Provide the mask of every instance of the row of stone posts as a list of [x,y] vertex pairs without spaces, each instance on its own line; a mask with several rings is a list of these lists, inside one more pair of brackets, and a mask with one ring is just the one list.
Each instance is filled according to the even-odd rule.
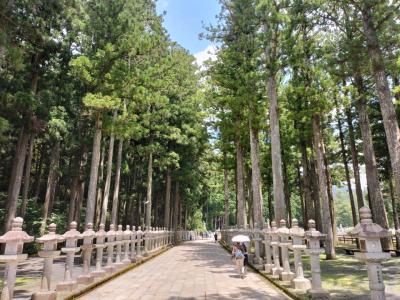
[[[308,232],[298,226],[298,220],[292,219],[292,228],[288,228],[285,220],[281,220],[278,227],[275,221],[271,221],[271,227],[267,221],[267,226],[262,230],[255,229],[249,230],[239,229],[233,228],[221,231],[221,238],[228,246],[232,246],[232,237],[238,234],[248,234],[254,245],[254,254],[250,254],[252,265],[256,268],[268,274],[273,278],[281,280],[284,285],[291,286],[298,294],[308,293],[312,299],[329,299],[329,293],[322,288],[320,260],[320,254],[324,253],[324,249],[320,246],[326,235],[319,232],[316,228],[314,220],[309,220],[308,225]],[[381,242],[380,239],[390,235],[389,231],[372,222],[371,210],[367,207],[360,208],[360,222],[349,235],[359,239],[361,248],[359,253],[356,253],[355,257],[360,260],[366,262],[368,276],[370,284],[371,296],[372,300],[385,299],[381,262],[389,258],[391,254],[382,252]],[[302,258],[303,253],[307,254],[310,258],[311,280],[304,277]],[[294,272],[292,271],[289,258],[289,250],[293,251],[294,261]],[[260,243],[264,243],[265,255],[264,260],[260,256]],[[396,233],[400,238],[400,229]]]
[[[56,234],[56,224],[49,224],[48,233],[41,237],[36,239],[37,243],[43,244],[37,255],[43,259],[43,273],[40,291],[33,295],[31,299],[56,299],[58,292],[66,291],[71,292],[80,284],[92,284],[96,279],[112,273],[132,263],[139,262],[145,257],[150,255],[173,243],[189,240],[191,234],[187,231],[178,231],[174,241],[174,233],[164,228],[152,228],[142,231],[140,225],[136,230],[135,226],[127,225],[124,231],[122,225],[118,225],[116,231],[114,225],[110,225],[109,231],[105,232],[105,225],[101,224],[98,231],[94,231],[91,223],[87,224],[84,232],[80,233],[77,229],[77,223],[72,221],[68,231],[61,235]],[[22,254],[24,243],[32,242],[34,238],[22,230],[23,218],[14,218],[12,225],[12,229],[0,237],[0,243],[5,243],[5,250],[4,255],[0,255],[0,262],[5,263],[4,283],[1,293],[1,300],[7,300],[13,298],[18,263],[27,259],[27,254]],[[61,254],[65,254],[64,279],[56,284],[56,290],[52,289],[53,260]],[[76,277],[73,276],[75,255],[80,252],[82,257],[82,274]],[[92,271],[92,257],[95,252],[95,266]],[[103,262],[103,253],[106,248],[107,260]],[[59,251],[58,243],[65,243]],[[79,239],[83,242],[78,244]]]

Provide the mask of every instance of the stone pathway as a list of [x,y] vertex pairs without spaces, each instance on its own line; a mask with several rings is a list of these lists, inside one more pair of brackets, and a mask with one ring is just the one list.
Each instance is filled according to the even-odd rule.
[[109,299],[117,300],[130,299],[152,300],[195,299],[220,299],[224,300],[233,299],[261,299],[280,300],[289,298],[256,273],[249,272],[245,279],[241,279],[230,260],[230,255],[217,244],[210,240],[199,240],[188,242],[176,247],[136,268],[97,288],[90,293],[79,298],[88,300]]

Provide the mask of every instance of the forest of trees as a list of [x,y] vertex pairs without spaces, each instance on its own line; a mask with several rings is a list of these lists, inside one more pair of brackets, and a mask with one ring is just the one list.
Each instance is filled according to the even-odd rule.
[[[335,258],[335,237],[338,224],[353,225],[358,224],[358,209],[365,205],[371,208],[374,221],[385,228],[399,228],[400,170],[400,133],[398,124],[400,93],[400,0],[219,0],[222,8],[216,25],[206,27],[202,36],[215,44],[217,56],[200,69],[194,63],[194,57],[169,38],[153,0],[81,0],[39,1],[7,0],[0,3],[0,219],[4,220],[3,232],[9,228],[12,218],[17,215],[25,218],[27,229],[32,234],[44,233],[48,222],[56,222],[62,230],[72,220],[78,221],[81,229],[86,222],[124,224],[200,229],[205,221],[209,228],[234,225],[241,227],[262,228],[268,220],[297,218],[305,228],[309,219],[315,219],[318,229],[327,235],[325,246],[327,258]],[[393,247],[391,240],[386,239],[383,246],[387,249]],[[360,183],[365,169],[367,189]]]
[[203,98],[198,87],[199,79],[193,56],[171,40],[162,25],[162,16],[157,15],[155,2],[150,0],[34,1],[1,1],[0,10],[0,219],[4,221],[2,232],[10,229],[11,220],[16,216],[23,216],[28,233],[37,235],[44,232],[49,222],[56,222],[61,231],[74,219],[83,230],[85,223],[92,222],[96,229],[100,223],[126,224],[178,228],[192,228],[202,226],[201,208],[207,198],[207,179],[209,150],[207,129],[204,123]]
[[[221,0],[222,9],[217,26],[209,26],[205,37],[215,42],[218,48],[216,59],[208,62],[206,87],[217,138],[216,144],[220,152],[219,164],[223,171],[225,190],[224,223],[261,228],[266,219],[286,219],[289,223],[295,216],[305,228],[309,219],[315,219],[318,229],[327,235],[325,246],[327,258],[335,258],[335,239],[338,217],[342,223],[347,212],[342,197],[336,202],[334,190],[347,191],[351,210],[352,225],[358,224],[358,209],[365,205],[371,207],[374,221],[385,228],[392,226],[399,229],[400,169],[400,134],[398,125],[400,92],[400,23],[399,14],[400,1],[354,0],[326,1],[322,0]],[[368,188],[363,191],[359,171],[364,165]],[[228,214],[235,196],[237,214]],[[229,194],[231,185],[236,185],[236,196]],[[383,247],[388,249],[393,246],[387,238]]]

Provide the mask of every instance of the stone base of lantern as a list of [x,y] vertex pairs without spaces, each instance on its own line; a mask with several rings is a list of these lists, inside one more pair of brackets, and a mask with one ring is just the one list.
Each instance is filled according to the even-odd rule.
[[127,259],[122,260],[122,262],[125,266],[130,264],[131,262],[131,261],[129,258]]
[[311,282],[306,278],[296,278],[292,280],[292,289],[293,287],[296,291],[297,292],[306,293],[311,287]]
[[96,278],[102,277],[106,275],[106,271],[104,270],[98,270],[100,271],[95,271],[91,272],[91,275]]
[[275,279],[279,279],[280,275],[283,270],[284,269],[280,268],[273,267],[272,270],[272,275],[271,277]]
[[110,266],[105,266],[104,269],[106,273],[112,273],[116,271],[116,268],[112,265]]
[[308,290],[307,294],[309,295],[311,299],[326,300],[330,299],[329,293],[325,290],[321,288],[322,289],[312,289]]
[[274,265],[272,264],[264,264],[264,269],[265,273],[269,274],[270,273],[272,272],[272,269]]
[[77,277],[77,282],[80,284],[85,284],[85,285],[93,283],[95,278],[93,275],[89,274],[87,275],[81,275]]
[[279,277],[282,281],[288,282],[292,281],[294,277],[294,273],[290,272],[286,272],[282,271]]
[[58,283],[56,287],[56,291],[72,291],[77,288],[77,281],[73,280],[69,280],[71,281],[66,281]]
[[114,266],[116,269],[120,269],[124,267],[125,265],[125,263],[124,263],[121,261],[122,262],[114,263]]
[[34,300],[56,300],[57,296],[57,292],[55,291],[40,291],[42,292],[37,292],[33,294],[31,299]]
[[137,263],[138,262],[141,262],[143,260],[143,256],[139,255],[137,255],[135,259]]

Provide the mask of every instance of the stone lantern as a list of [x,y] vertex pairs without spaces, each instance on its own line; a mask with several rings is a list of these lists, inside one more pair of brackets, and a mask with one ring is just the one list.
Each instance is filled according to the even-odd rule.
[[255,250],[253,261],[255,269],[261,270],[263,267],[262,263],[263,263],[262,259],[260,256],[260,244],[261,240],[262,240],[260,236],[261,232],[258,228],[258,224],[254,222],[253,238]]
[[118,268],[120,268],[124,266],[124,263],[122,263],[121,258],[122,247],[123,241],[124,233],[122,229],[122,224],[118,225],[118,229],[116,233],[116,238],[115,243],[117,247],[116,248],[116,257],[114,265]]
[[43,243],[43,249],[38,252],[38,256],[44,259],[43,274],[41,282],[41,291],[37,292],[32,295],[32,299],[37,300],[51,300],[56,299],[57,295],[56,291],[52,290],[51,289],[52,271],[54,258],[60,254],[60,251],[57,251],[57,243],[64,241],[64,238],[60,235],[56,234],[56,224],[53,223],[49,225],[49,232],[41,237],[36,239],[37,243]]
[[104,248],[108,246],[105,242],[106,233],[105,230],[105,226],[104,224],[100,224],[99,229],[95,234],[96,242],[95,246],[96,250],[96,266],[95,271],[92,272],[93,276],[97,277],[101,277],[105,275],[106,274],[105,270],[102,269],[103,255]]
[[279,252],[279,236],[277,231],[276,222],[272,220],[271,225],[271,229],[270,233],[271,237],[271,243],[270,243],[273,249],[273,257],[274,265],[272,269],[272,277],[275,278],[279,278],[280,274],[282,271],[282,269],[280,265]]
[[266,226],[263,231],[264,236],[265,254],[265,260],[264,269],[267,274],[271,273],[273,265],[271,258],[271,238],[270,233],[271,229],[269,223],[269,221],[267,221]]
[[136,260],[137,262],[141,261],[143,258],[141,249],[141,245],[142,241],[143,233],[141,229],[141,226],[138,226],[138,230],[136,234],[137,234],[137,243]]
[[281,248],[282,261],[283,269],[280,275],[280,279],[283,281],[289,282],[294,278],[294,274],[290,269],[289,256],[288,249],[291,244],[288,238],[289,238],[289,230],[286,225],[286,221],[283,219],[281,220],[280,221],[280,227],[277,231],[279,237],[280,243],[279,245]]
[[131,262],[136,262],[136,246],[137,238],[136,227],[134,226],[132,226],[131,243]]
[[306,249],[306,245],[304,245],[303,241],[305,237],[305,233],[303,229],[298,226],[298,220],[293,218],[292,222],[292,226],[289,233],[292,238],[292,244],[290,247],[294,254],[295,273],[295,277],[292,281],[293,288],[296,290],[305,292],[311,288],[311,284],[309,280],[304,277],[302,262],[301,257],[301,252]]
[[108,232],[107,230],[106,236],[107,240],[106,244],[107,246],[107,264],[104,268],[106,272],[111,273],[115,271],[115,266],[114,268],[113,262],[114,250],[116,233],[115,229],[114,224],[110,224],[110,228]]
[[146,227],[144,231],[142,236],[144,235],[143,239],[144,241],[144,251],[143,256],[146,257],[148,256],[149,241],[150,237],[150,228],[148,228]]
[[34,236],[29,236],[26,232],[22,230],[23,219],[19,217],[13,219],[12,224],[12,229],[0,237],[0,243],[6,243],[5,248],[4,255],[0,255],[0,262],[4,263],[6,264],[5,268],[3,288],[1,292],[1,300],[7,300],[13,298],[17,267],[18,263],[23,261],[27,259],[27,254],[22,254],[23,244],[34,240]]
[[80,235],[80,238],[83,239],[83,244],[81,247],[82,251],[83,263],[83,272],[82,274],[78,276],[77,280],[79,284],[89,284],[93,282],[94,281],[94,277],[90,272],[90,265],[92,250],[94,249],[93,240],[95,237],[95,233],[93,229],[93,224],[91,223],[87,223],[85,231]]
[[74,257],[76,253],[80,251],[80,247],[77,247],[77,242],[81,233],[77,229],[77,223],[74,221],[70,223],[70,230],[64,233],[62,236],[66,241],[65,246],[61,250],[61,252],[66,254],[66,258],[64,276],[64,281],[58,283],[56,289],[58,291],[71,291],[77,287],[77,281],[72,278],[73,274]]
[[123,233],[124,252],[124,258],[121,262],[127,265],[127,264],[131,263],[131,261],[129,257],[129,245],[131,244],[131,240],[132,232],[130,229],[130,225],[126,225],[126,229]]
[[369,281],[369,285],[371,292],[371,300],[380,300],[385,299],[385,287],[383,282],[383,278],[381,262],[390,258],[390,253],[386,253],[382,251],[381,238],[390,238],[391,234],[388,230],[375,223],[373,224],[371,210],[367,207],[363,207],[359,210],[360,222],[349,234],[359,239],[360,247],[360,252],[354,254],[357,259],[366,263]]
[[320,254],[324,253],[324,249],[320,248],[320,241],[326,238],[326,234],[323,234],[316,230],[315,225],[315,221],[310,219],[308,222],[308,226],[309,230],[305,232],[305,236],[308,242],[308,246],[305,252],[310,255],[310,259],[312,278],[311,287],[308,291],[312,299],[329,299],[329,295],[327,291],[322,288],[320,263],[319,258]]

